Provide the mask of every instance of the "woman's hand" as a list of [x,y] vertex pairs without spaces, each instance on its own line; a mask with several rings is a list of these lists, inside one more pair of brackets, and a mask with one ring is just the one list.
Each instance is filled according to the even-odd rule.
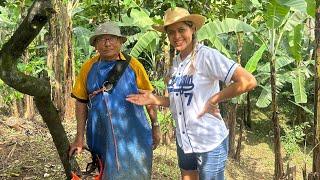
[[199,115],[198,113],[198,118],[202,117],[205,113],[208,113],[218,118],[219,119],[221,119],[220,114],[219,105],[216,103],[212,103],[210,100],[210,98],[206,103],[202,112],[201,111]]
[[126,97],[126,100],[132,103],[139,105],[155,105],[157,101],[155,95],[151,93],[153,92],[147,90],[143,90],[139,89],[139,94],[131,94]]

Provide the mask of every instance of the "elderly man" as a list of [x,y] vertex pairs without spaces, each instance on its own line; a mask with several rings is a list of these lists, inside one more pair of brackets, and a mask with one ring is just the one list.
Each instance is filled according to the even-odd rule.
[[145,70],[142,65],[138,60],[120,52],[122,44],[126,41],[126,37],[121,34],[120,29],[114,22],[107,22],[100,25],[90,39],[90,45],[94,46],[98,54],[84,63],[78,76],[71,95],[76,99],[77,134],[75,140],[71,145],[69,155],[81,152],[84,144],[84,133],[86,125],[87,144],[92,153],[97,156],[102,163],[102,179],[135,179],[139,180],[144,179],[151,179],[152,155],[152,144],[154,149],[159,144],[160,136],[160,131],[155,109],[151,106],[146,106],[151,122],[152,131],[149,125],[142,106],[132,104],[124,100],[128,94],[137,93],[139,88],[152,91],[153,89]]

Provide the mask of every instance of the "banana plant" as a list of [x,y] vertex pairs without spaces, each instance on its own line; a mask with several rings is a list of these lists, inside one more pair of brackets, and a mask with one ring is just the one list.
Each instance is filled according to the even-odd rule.
[[[286,73],[292,75],[287,78],[286,75],[276,73],[279,75],[279,79],[281,82],[281,77],[284,77],[287,83],[290,83],[292,87],[292,92],[296,103],[307,103],[307,97],[305,87],[305,80],[307,76],[310,76],[310,73],[306,67],[311,62],[304,62],[303,59],[302,54],[309,54],[301,46],[302,41],[303,25],[300,24],[308,17],[305,13],[295,12],[290,15],[287,15],[288,17],[283,24],[281,28],[278,29],[274,32],[278,31],[280,38],[274,46],[269,43],[268,50],[270,53],[272,47],[278,47],[274,49],[273,55],[277,58],[275,64],[276,72],[286,65],[295,64],[296,68]],[[260,81],[260,86],[262,87],[262,91],[256,104],[259,108],[264,108],[270,105],[271,101],[271,91],[269,81],[265,84]],[[263,66],[263,68],[259,68],[259,72],[258,76],[264,75],[270,71],[269,65],[268,63]],[[290,43],[288,45],[284,44],[281,44],[281,39],[287,31],[287,39]],[[262,51],[267,50],[265,43],[256,53],[261,56]],[[284,52],[278,48],[279,46],[286,47],[288,52]],[[281,91],[282,86],[277,85],[277,89]],[[290,54],[290,57],[289,57],[285,54]],[[250,67],[246,65],[246,69]],[[249,68],[254,69],[252,66]],[[298,77],[296,78],[290,78],[292,77]],[[249,66],[250,59],[248,63]],[[255,65],[256,62],[253,61]],[[264,76],[265,78],[268,76]]]
[[[307,4],[304,0],[272,0],[267,3],[267,11],[265,15],[266,25],[266,31],[268,32],[268,36],[263,40],[268,47],[266,56],[268,61],[270,62],[270,73],[272,112],[272,120],[274,125],[275,163],[275,179],[279,179],[283,177],[284,173],[283,168],[283,164],[281,152],[280,133],[280,128],[278,116],[277,93],[276,65],[279,58],[279,50],[283,44],[282,39],[284,34],[292,30],[297,25],[302,23],[306,16],[299,16],[299,14],[297,13],[306,14]],[[298,83],[294,85],[300,85]]]
[[[129,8],[129,15],[127,14],[122,17],[122,23],[118,24],[121,26],[137,26],[140,28],[141,32],[129,37],[127,43],[124,45],[127,45],[131,43],[137,41],[131,50],[130,55],[134,57],[139,57],[139,56],[142,52],[154,49],[156,49],[157,43],[151,43],[154,42],[158,42],[160,39],[160,34],[152,29],[151,27],[154,23],[154,19],[150,18],[150,14],[147,10],[140,7],[133,1],[125,1],[125,6]],[[150,59],[153,61],[156,59]]]
[[[262,90],[256,103],[256,105],[260,108],[265,108],[269,106],[272,100],[271,93],[270,76],[269,77],[270,72],[270,68],[269,63],[267,63],[257,68],[257,73],[256,77],[260,83],[260,88],[261,86]],[[277,72],[282,72],[277,74],[278,78],[276,84],[277,89],[277,93],[279,93],[287,81],[291,82],[292,76],[291,76],[283,69],[285,68],[289,65],[294,62],[294,59],[287,57],[284,56],[278,59],[277,59],[276,63],[275,68]]]

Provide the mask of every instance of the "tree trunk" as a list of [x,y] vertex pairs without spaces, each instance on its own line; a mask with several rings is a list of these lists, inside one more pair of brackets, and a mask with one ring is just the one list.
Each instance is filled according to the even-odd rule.
[[[240,122],[241,120],[240,129],[240,134],[238,140],[240,141],[238,141],[236,149],[235,148],[235,137],[236,133],[237,115],[238,103],[234,104],[230,101],[230,105],[231,109],[229,123],[230,123],[229,128],[229,143],[230,147],[229,154],[232,158],[237,159],[235,158],[240,157],[241,142],[242,136],[242,125],[243,119],[241,119],[245,116],[240,116]],[[238,64],[241,64],[241,56],[243,45],[242,33],[237,33],[237,48],[238,46],[237,53],[237,60]]]
[[35,115],[34,104],[33,97],[28,95],[26,95],[24,96],[25,104],[25,109],[24,118],[29,119],[27,120],[31,120],[33,119]]
[[48,57],[47,62],[49,69],[53,70],[54,74],[51,80],[53,88],[52,96],[54,100],[54,103],[57,108],[62,119],[69,119],[74,117],[74,108],[75,104],[70,96],[74,78],[73,57],[72,47],[71,40],[71,29],[72,31],[71,17],[67,14],[69,14],[68,9],[70,3],[59,0],[53,0],[52,3],[57,13],[53,15],[49,22],[49,33],[50,35],[48,39]]
[[[157,64],[157,78],[160,77],[165,77],[164,79],[164,83],[167,84],[170,78],[169,73],[167,72],[170,67],[171,66],[174,55],[174,51],[172,51],[172,47],[168,44],[170,44],[168,40],[169,39],[166,39],[167,43],[165,44],[163,44],[164,57],[164,61],[158,61]],[[169,145],[174,139],[173,140],[174,134],[173,136],[174,128],[174,127],[172,123],[168,123],[167,124],[168,120],[165,120],[166,124],[165,123],[163,127],[162,125],[162,136],[161,140],[162,144]],[[170,112],[168,108],[162,108],[158,110],[160,110],[165,118],[169,118],[169,114]],[[158,92],[166,96],[168,96],[168,92],[166,87],[162,92]]]
[[[34,118],[35,112],[34,108],[35,108],[33,101],[33,97],[28,95],[24,95],[23,101],[24,106],[23,110],[24,108],[24,118],[29,119],[27,120],[32,120]],[[27,49],[23,54],[22,57],[24,63],[28,63],[29,61],[29,53]],[[21,8],[21,12],[24,12],[24,9],[22,9],[26,6],[22,6]],[[23,3],[20,5],[24,5],[24,1],[20,2]]]
[[17,118],[21,117],[19,107],[19,100],[18,99],[14,99],[12,102],[12,116],[16,117]]
[[237,108],[237,104],[234,104],[229,101],[228,105],[227,106],[228,111],[227,114],[227,119],[229,131],[229,157],[234,158],[235,156],[235,136],[236,126]]
[[240,162],[241,147],[243,139],[243,132],[244,122],[246,118],[246,113],[244,105],[242,109],[241,107],[242,117],[241,119],[240,117],[240,124],[239,135],[238,139],[237,146],[234,159],[238,162]]
[[270,65],[271,73],[271,82],[272,102],[272,119],[274,127],[274,143],[275,163],[275,178],[276,180],[281,179],[281,178],[283,175],[283,164],[281,152],[280,132],[280,128],[278,116],[277,93],[276,95],[276,75],[275,62],[276,60],[274,55],[271,55]]
[[[35,102],[40,114],[48,127],[48,128],[53,139],[54,144],[57,149],[59,156],[64,168],[67,177],[71,177],[71,168],[68,156],[67,154],[69,146],[69,142],[65,131],[61,123],[61,120],[59,114],[56,109],[49,96],[46,97],[35,97]],[[73,162],[71,162],[75,164],[77,163]],[[71,160],[74,161],[74,159]]]
[[75,69],[74,56],[72,42],[72,23],[71,16],[69,16],[71,10],[72,4],[70,1],[67,6],[68,7],[65,12],[64,10],[63,17],[64,21],[65,19],[66,29],[67,29],[64,33],[63,38],[64,36],[64,41],[66,45],[64,50],[67,54],[68,52],[68,56],[64,58],[64,72],[63,72],[65,84],[64,89],[64,98],[66,103],[65,106],[65,111],[64,118],[68,120],[74,118],[75,116],[75,102],[74,98],[71,98],[71,94],[74,80],[75,80]]
[[320,2],[316,0],[316,5],[315,24],[315,40],[316,44],[315,61],[316,68],[315,83],[315,105],[314,110],[315,108],[314,123],[314,145],[315,147],[313,151],[313,173],[318,175],[319,178],[320,176],[320,83],[319,85],[320,79]]
[[250,92],[247,92],[246,100],[247,100],[246,108],[246,112],[245,125],[249,130],[252,130],[252,126],[251,111],[251,105]]

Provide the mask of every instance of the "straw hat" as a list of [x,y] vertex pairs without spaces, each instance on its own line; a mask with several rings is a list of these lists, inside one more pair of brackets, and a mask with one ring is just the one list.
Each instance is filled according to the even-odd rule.
[[156,30],[161,32],[165,32],[165,27],[169,25],[173,24],[177,22],[189,21],[193,22],[193,23],[196,28],[196,30],[199,30],[202,26],[204,23],[206,18],[204,16],[197,14],[190,14],[186,9],[178,7],[174,7],[176,8],[170,8],[167,10],[166,11],[163,20],[164,18],[164,25],[160,26],[153,25],[152,27]]
[[124,42],[128,39],[123,35],[121,34],[119,26],[114,22],[113,22],[109,21],[111,22],[106,22],[98,26],[98,27],[95,31],[93,35],[90,37],[89,41],[91,46],[95,46],[95,42],[96,38],[102,35],[106,35],[106,34],[110,35],[114,35],[122,38],[123,42]]

